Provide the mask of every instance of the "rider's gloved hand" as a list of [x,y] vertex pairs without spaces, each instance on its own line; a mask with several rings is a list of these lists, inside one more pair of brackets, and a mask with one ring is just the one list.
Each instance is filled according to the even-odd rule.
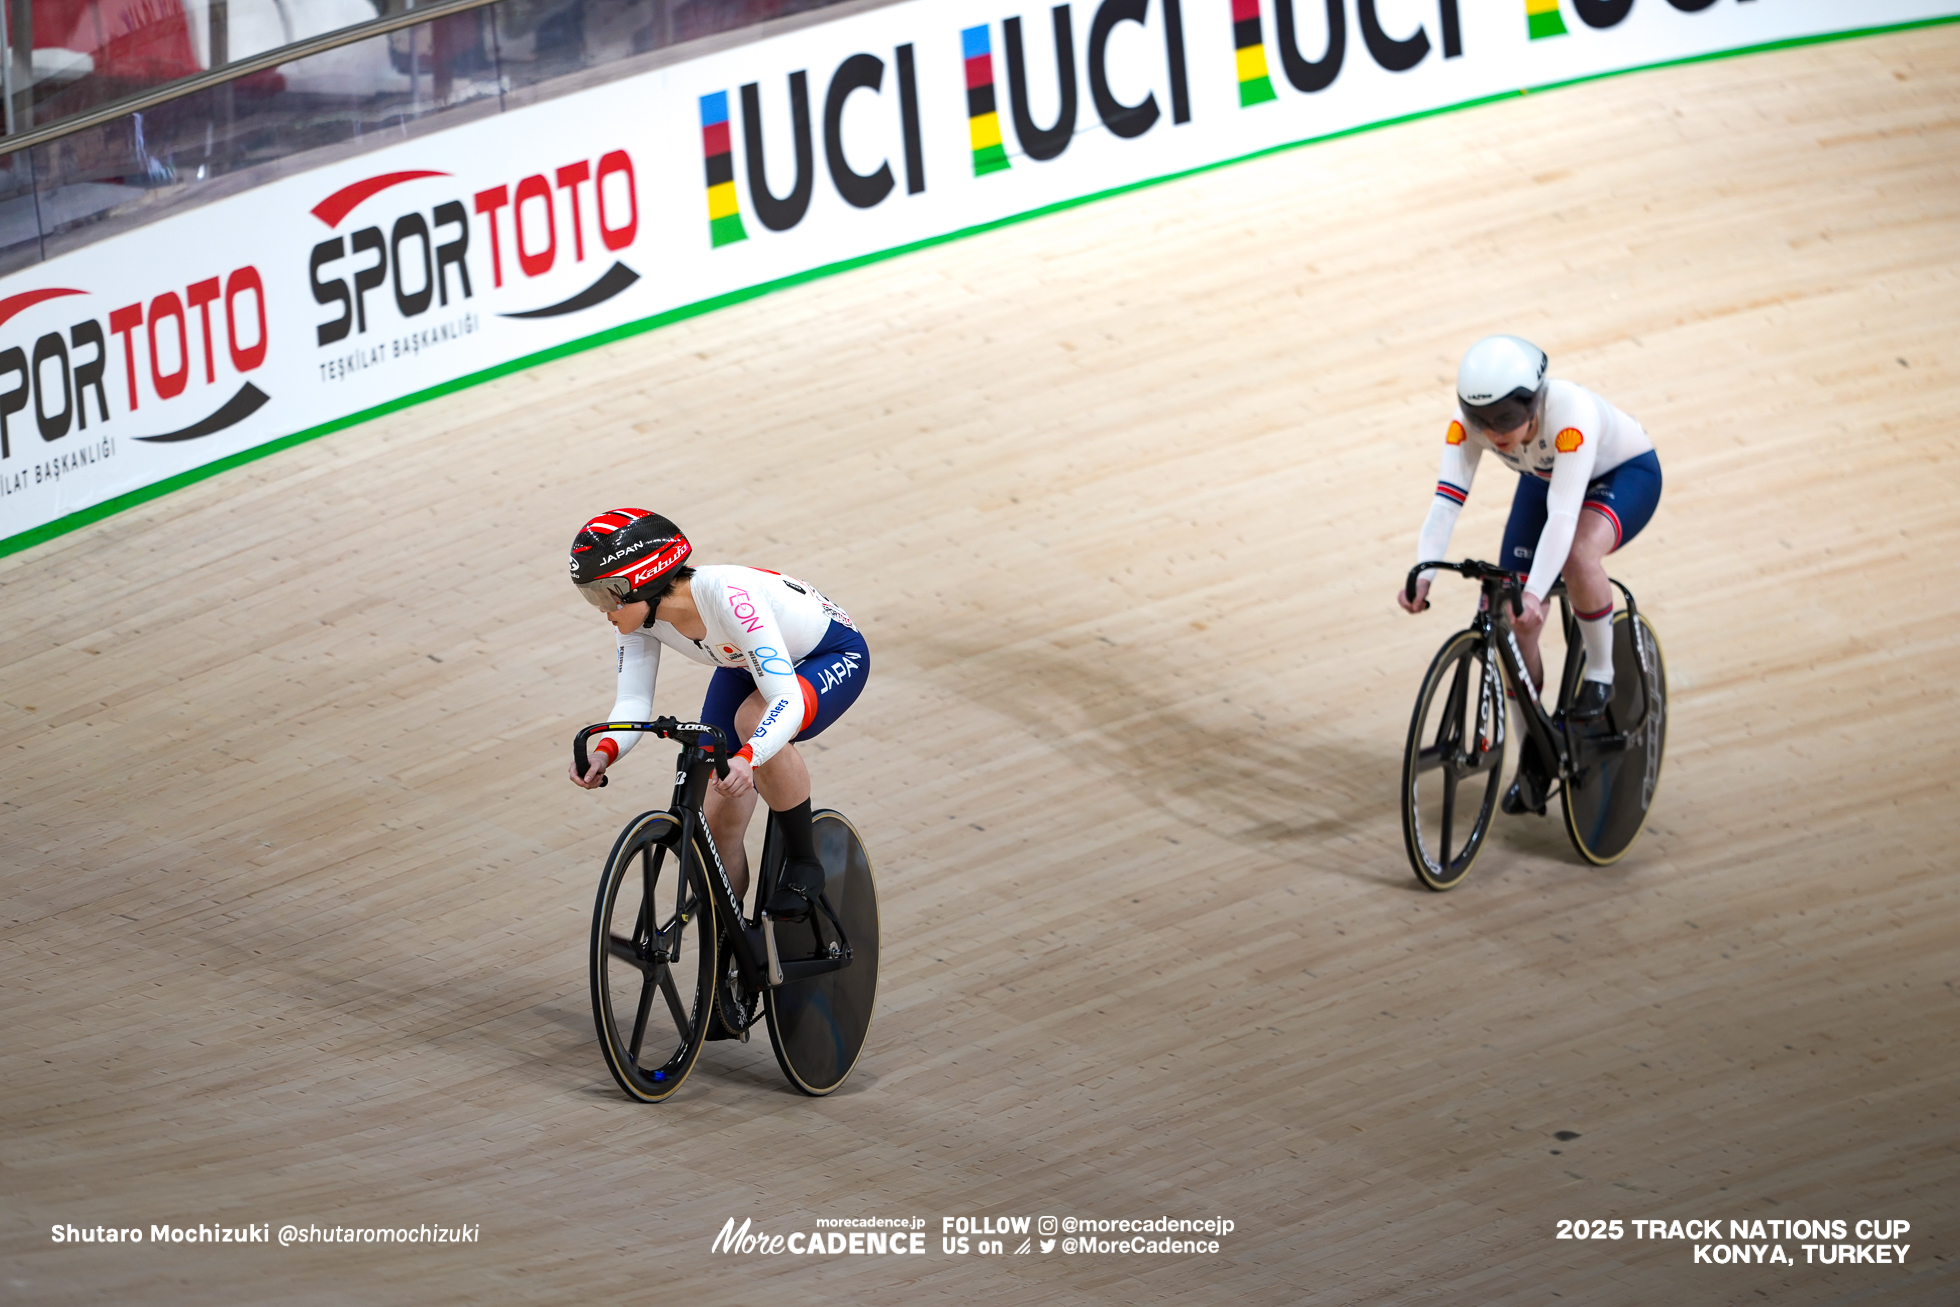
[[1410,600],[1405,588],[1397,588],[1396,597],[1398,605],[1406,611],[1412,613],[1419,613],[1428,607],[1428,595],[1431,585],[1431,579],[1426,577],[1417,580],[1414,600]]

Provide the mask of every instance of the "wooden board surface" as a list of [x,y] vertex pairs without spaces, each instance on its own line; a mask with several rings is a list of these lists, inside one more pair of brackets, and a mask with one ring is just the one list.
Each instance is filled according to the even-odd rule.
[[[9,1300],[222,1303],[529,1301],[1160,1303],[1935,1302],[1959,1295],[1956,810],[1960,458],[1960,30],[1944,28],[1681,67],[1505,102],[1228,168],[855,271],[502,380],[252,464],[0,563],[0,863],[6,870],[0,1270]],[[569,736],[611,703],[611,638],[563,580],[562,550],[582,517],[627,502],[680,519],[704,559],[776,567],[818,582],[862,622],[875,669],[864,699],[810,754],[820,802],[850,812],[871,845],[886,923],[881,998],[865,1057],[844,1093],[817,1103],[790,1093],[764,1045],[711,1045],[683,1094],[659,1109],[626,1102],[593,1045],[584,950],[598,864],[623,820],[666,799],[661,751],[646,749],[596,796],[563,781]],[[1420,621],[1390,606],[1429,495],[1457,353],[1490,329],[1521,332],[1649,426],[1667,471],[1659,516],[1616,564],[1664,640],[1675,697],[1665,775],[1642,843],[1613,870],[1577,866],[1556,820],[1503,819],[1470,882],[1446,897],[1417,889],[1399,843],[1395,777],[1416,679],[1471,597],[1460,582]],[[1558,1218],[1909,1219],[1905,1266],[1796,1267],[1697,1267],[1688,1243],[1555,1241]],[[1229,1217],[1216,1257],[944,1256],[942,1217]],[[50,1226],[476,1224],[480,1243],[416,1248],[54,1246]],[[825,1218],[924,1217],[926,1257],[722,1258],[707,1251],[729,1217],[784,1234]],[[1463,552],[1492,552],[1509,490],[1488,466],[1457,534]],[[660,706],[691,712],[706,677],[668,662]]]

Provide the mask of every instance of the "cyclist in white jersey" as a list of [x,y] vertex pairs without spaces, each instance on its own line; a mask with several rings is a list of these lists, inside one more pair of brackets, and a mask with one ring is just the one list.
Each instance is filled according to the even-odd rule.
[[[1526,574],[1521,614],[1512,620],[1536,694],[1545,688],[1539,642],[1551,587],[1563,574],[1586,651],[1584,678],[1567,712],[1575,721],[1597,719],[1611,699],[1613,590],[1602,561],[1644,529],[1659,501],[1663,478],[1653,442],[1638,422],[1578,383],[1545,377],[1548,361],[1542,350],[1515,336],[1493,336],[1480,341],[1464,356],[1458,375],[1458,409],[1446,432],[1438,484],[1418,542],[1418,562],[1443,559],[1484,450],[1521,474],[1502,545],[1501,565]],[[1511,811],[1540,808],[1543,778],[1532,774],[1527,760],[1504,805]],[[1421,575],[1413,602],[1398,588],[1397,603],[1412,613],[1426,609],[1432,573]]]
[[[729,775],[712,781],[703,810],[738,901],[746,891],[748,870],[742,839],[759,793],[778,816],[788,855],[781,884],[766,907],[774,916],[801,916],[824,882],[813,844],[809,772],[793,742],[820,734],[856,700],[869,674],[868,648],[848,614],[808,584],[773,571],[732,565],[686,566],[691,547],[671,521],[639,509],[618,509],[591,519],[575,538],[571,560],[573,581],[616,629],[619,685],[610,720],[633,721],[649,719],[662,645],[716,668],[698,720],[722,727],[730,744]],[[581,787],[596,788],[609,768],[633,748],[639,733],[596,736],[587,773],[570,777]]]

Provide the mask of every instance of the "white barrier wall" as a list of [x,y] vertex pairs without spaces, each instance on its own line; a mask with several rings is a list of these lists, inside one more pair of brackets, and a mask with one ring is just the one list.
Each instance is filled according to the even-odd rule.
[[1153,0],[1083,0],[1050,8],[1011,0],[914,0],[714,55],[365,155],[130,232],[0,281],[0,553],[9,552],[228,465],[464,383],[924,241],[1301,141],[1562,81],[1776,43],[1960,14],[1960,0]]

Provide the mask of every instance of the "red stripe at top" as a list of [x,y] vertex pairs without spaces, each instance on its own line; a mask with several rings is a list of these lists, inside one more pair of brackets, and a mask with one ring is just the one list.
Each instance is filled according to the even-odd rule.
[[982,54],[965,60],[966,85],[968,89],[993,84],[990,54]]
[[649,514],[644,509],[625,508],[610,511],[590,519],[584,529],[600,533],[605,533],[622,528]]
[[708,157],[731,153],[731,141],[729,123],[725,121],[702,128],[704,155]]
[[1234,23],[1259,19],[1260,15],[1259,0],[1233,0],[1232,9],[1232,16]]
[[82,290],[63,288],[48,288],[25,292],[0,299],[0,325],[17,314],[35,305],[54,298],[88,293]]
[[366,199],[388,188],[411,181],[424,178],[448,176],[444,171],[414,170],[387,173],[368,178],[340,189],[312,208],[310,212],[331,228],[336,227],[345,216]]

